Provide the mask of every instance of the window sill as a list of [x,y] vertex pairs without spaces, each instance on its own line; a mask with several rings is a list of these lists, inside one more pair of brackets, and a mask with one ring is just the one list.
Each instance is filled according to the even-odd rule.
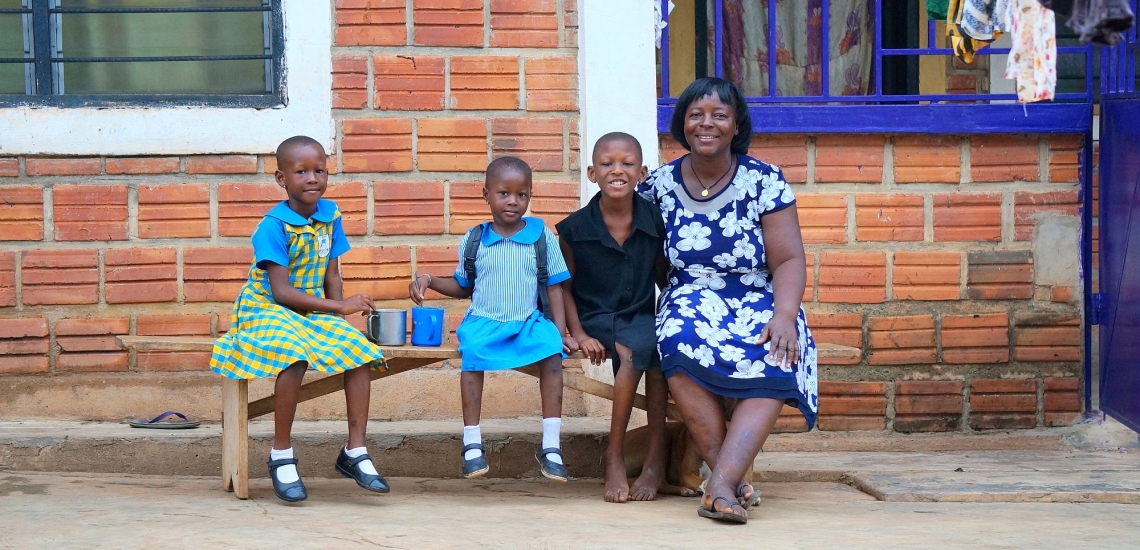
[[[757,133],[805,133],[809,134],[872,133],[902,134],[909,133],[942,134],[1035,133],[1086,133],[1092,127],[1092,109],[1090,103],[1060,103],[1046,102],[1025,105],[1013,103],[991,104],[885,105],[764,105],[753,104],[749,107],[754,129]],[[673,110],[673,100],[660,100],[658,107],[657,123],[659,132],[668,133]]]

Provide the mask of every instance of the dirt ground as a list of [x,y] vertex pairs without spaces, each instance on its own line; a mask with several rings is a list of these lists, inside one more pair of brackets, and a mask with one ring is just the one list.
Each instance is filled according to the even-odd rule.
[[560,484],[544,480],[453,480],[392,478],[393,492],[385,495],[368,494],[346,479],[307,478],[310,500],[290,506],[274,498],[267,479],[251,479],[251,499],[243,502],[220,490],[217,478],[142,476],[114,474],[61,474],[0,471],[0,547],[7,548],[498,548],[727,548],[754,547],[881,548],[1135,548],[1140,536],[1140,506],[1124,504],[1057,503],[883,502],[844,484],[820,482],[758,483],[765,497],[747,525],[726,525],[697,517],[695,498],[663,497],[651,503],[604,504],[601,480],[589,479]]

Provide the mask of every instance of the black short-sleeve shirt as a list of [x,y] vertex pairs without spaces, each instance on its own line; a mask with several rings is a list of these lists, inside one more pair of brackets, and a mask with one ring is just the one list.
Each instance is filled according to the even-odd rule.
[[[663,255],[664,225],[660,211],[655,205],[635,194],[631,234],[620,247],[606,228],[600,206],[600,192],[587,205],[556,225],[561,238],[567,242],[572,250],[575,269],[571,282],[573,295],[583,329],[605,346],[611,357],[616,357],[614,342],[621,342],[633,351],[635,369],[644,370],[657,364],[655,325],[655,295],[654,272],[659,258]],[[615,372],[620,364],[614,361]]]

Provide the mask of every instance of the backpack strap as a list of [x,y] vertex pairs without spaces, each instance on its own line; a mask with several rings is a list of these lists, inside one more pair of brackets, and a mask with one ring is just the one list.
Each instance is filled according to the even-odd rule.
[[481,244],[481,238],[483,231],[483,226],[480,224],[474,227],[467,237],[464,248],[464,255],[463,264],[465,275],[469,283],[474,286],[476,274],[476,261],[477,253]]
[[553,319],[547,286],[548,276],[547,261],[548,257],[547,252],[547,245],[544,227],[543,232],[534,244],[536,258],[538,294],[538,306],[544,317],[549,320]]

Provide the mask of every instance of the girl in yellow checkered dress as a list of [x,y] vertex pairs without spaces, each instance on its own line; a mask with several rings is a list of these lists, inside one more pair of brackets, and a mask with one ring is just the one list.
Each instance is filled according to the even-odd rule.
[[298,136],[284,141],[277,150],[276,181],[289,195],[266,215],[253,234],[254,264],[234,306],[230,330],[215,343],[210,365],[214,371],[229,378],[248,379],[275,376],[275,436],[268,464],[276,496],[290,503],[306,499],[308,494],[298,475],[290,440],[301,385],[307,366],[325,373],[343,373],[349,428],[348,444],[341,451],[334,466],[340,474],[355,479],[358,485],[373,492],[386,492],[390,489],[371,461],[364,444],[370,394],[370,377],[367,368],[385,369],[381,351],[345,320],[342,316],[374,309],[372,298],[358,294],[344,299],[338,258],[350,249],[341,224],[341,215],[335,203],[321,198],[327,188],[326,154],[322,146],[310,137]]

